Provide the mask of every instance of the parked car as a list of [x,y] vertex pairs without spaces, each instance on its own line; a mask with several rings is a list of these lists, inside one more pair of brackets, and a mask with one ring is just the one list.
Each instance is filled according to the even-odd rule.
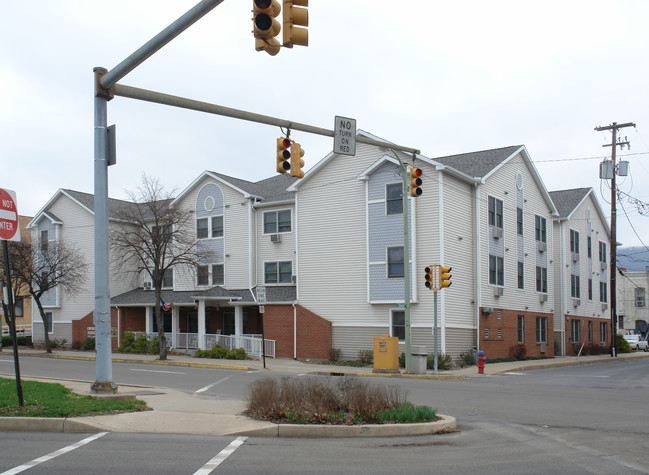
[[647,341],[642,339],[639,335],[623,335],[624,339],[629,343],[630,347],[634,350],[642,350],[646,352],[649,351],[649,345]]

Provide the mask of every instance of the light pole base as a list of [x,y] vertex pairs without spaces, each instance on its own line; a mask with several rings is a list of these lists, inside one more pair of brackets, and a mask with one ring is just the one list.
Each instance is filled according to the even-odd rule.
[[108,381],[95,381],[91,386],[91,394],[117,394],[118,390],[118,386],[114,382]]

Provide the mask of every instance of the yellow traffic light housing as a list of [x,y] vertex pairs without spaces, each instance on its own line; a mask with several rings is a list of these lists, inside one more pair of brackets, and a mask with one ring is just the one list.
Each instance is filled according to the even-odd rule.
[[291,48],[295,45],[304,46],[308,46],[308,31],[306,27],[308,27],[308,0],[283,0],[283,46]]
[[273,56],[279,53],[281,46],[279,42],[275,37],[281,32],[281,24],[275,19],[281,11],[281,6],[277,0],[253,0],[253,32],[255,39],[255,47],[256,51],[264,51]]
[[277,153],[276,157],[277,167],[277,172],[284,174],[292,167],[288,161],[291,156],[290,148],[291,146],[291,142],[289,138],[285,137],[281,137],[277,139]]
[[452,276],[450,273],[452,271],[452,267],[439,266],[439,289],[450,287],[452,284],[451,280]]
[[410,196],[414,197],[418,197],[422,194],[422,190],[420,187],[422,184],[422,179],[420,178],[422,174],[422,170],[418,168],[412,167],[410,170]]
[[305,163],[302,158],[305,153],[300,144],[295,142],[293,142],[291,146],[290,155],[290,176],[301,178],[305,177],[304,176],[304,171],[301,169],[304,167]]
[[434,278],[434,271],[435,267],[434,265],[430,265],[426,267],[425,268],[425,287],[431,290],[433,289],[435,285]]

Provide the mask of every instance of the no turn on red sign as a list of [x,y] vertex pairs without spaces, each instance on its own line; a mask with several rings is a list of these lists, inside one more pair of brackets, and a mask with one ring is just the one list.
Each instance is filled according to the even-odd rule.
[[0,240],[16,241],[20,241],[20,233],[16,200],[16,195],[14,191],[10,190],[0,189]]

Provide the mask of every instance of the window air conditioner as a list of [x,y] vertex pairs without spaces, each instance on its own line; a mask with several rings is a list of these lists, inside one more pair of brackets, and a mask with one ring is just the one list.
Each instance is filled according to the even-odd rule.
[[546,251],[547,247],[546,243],[544,242],[538,242],[538,251],[541,252],[541,253]]
[[644,307],[644,301],[640,300],[641,301],[636,301],[636,307]]
[[579,260],[579,253],[575,252],[572,252],[572,261],[574,262],[578,262]]
[[542,302],[546,302],[548,298],[547,294],[543,293],[541,294],[539,294],[539,302],[544,303]]
[[576,307],[580,306],[581,304],[581,303],[580,299],[578,299],[574,298],[573,301],[573,306]]
[[494,295],[495,297],[499,297],[504,295],[504,289],[501,287],[495,287],[494,290]]
[[272,234],[271,237],[271,242],[272,242],[276,243],[281,242],[281,235],[279,234]]
[[605,309],[606,311],[608,307],[607,303],[602,303],[601,305],[601,309],[604,311]]
[[144,281],[143,284],[143,289],[146,290],[151,290],[152,288],[152,283],[149,281]]
[[503,233],[503,229],[498,227],[493,227],[492,230],[492,236],[497,239],[502,237]]
[[547,349],[547,345],[545,344],[541,344],[540,347],[540,352],[542,353],[546,353]]
[[602,261],[600,261],[600,266],[601,270],[606,270],[607,268],[607,263]]
[[489,307],[483,307],[482,309],[482,313],[486,315],[493,313],[493,308]]

